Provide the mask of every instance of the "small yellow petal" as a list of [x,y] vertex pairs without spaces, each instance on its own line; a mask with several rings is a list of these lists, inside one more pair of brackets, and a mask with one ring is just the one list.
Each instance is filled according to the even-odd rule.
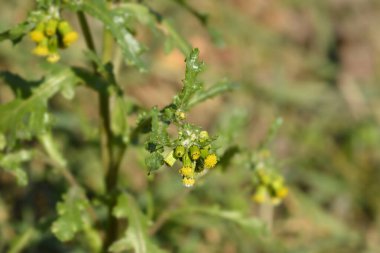
[[49,54],[48,58],[47,56],[47,61],[51,63],[55,63],[55,62],[59,61],[60,57],[61,56],[57,53],[51,53],[53,54]]
[[32,30],[29,34],[30,37],[32,41],[36,42],[37,43],[38,43],[44,40],[45,36],[44,36],[43,32],[35,30],[33,32]]
[[183,183],[185,187],[192,187],[194,185],[195,181],[195,179],[190,177],[184,177],[182,180]]
[[78,34],[74,31],[72,31],[64,35],[63,39],[63,43],[65,46],[69,46],[70,45],[78,39]]
[[210,154],[205,158],[204,162],[205,168],[209,169],[215,167],[215,166],[217,163],[217,156],[214,154]]
[[192,168],[190,167],[182,167],[179,171],[181,175],[182,175],[186,177],[190,177],[194,176],[194,172]]
[[34,54],[38,56],[47,56],[49,53],[49,51],[47,47],[45,46],[38,46],[34,48],[32,52]]

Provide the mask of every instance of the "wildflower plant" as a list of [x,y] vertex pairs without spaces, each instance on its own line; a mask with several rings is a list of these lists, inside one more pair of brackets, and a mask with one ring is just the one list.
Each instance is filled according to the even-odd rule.
[[[210,134],[200,126],[189,123],[186,118],[187,113],[197,104],[234,88],[234,83],[225,80],[217,82],[213,85],[205,87],[198,77],[204,69],[204,64],[199,58],[199,50],[191,48],[190,44],[178,33],[167,19],[143,1],[132,2],[128,1],[82,0],[63,1],[47,0],[37,0],[35,8],[22,23],[0,34],[0,41],[9,40],[14,44],[20,43],[25,37],[35,44],[34,55],[46,58],[48,64],[45,68],[46,74],[38,81],[32,81],[8,71],[0,71],[0,76],[14,93],[14,100],[0,105],[0,167],[14,176],[20,186],[26,186],[29,180],[27,171],[22,166],[42,156],[52,165],[67,183],[65,192],[56,206],[56,216],[50,217],[30,233],[44,233],[47,222],[51,232],[62,242],[77,242],[90,252],[125,252],[132,249],[136,252],[163,252],[149,234],[151,221],[143,211],[137,198],[120,183],[120,167],[123,157],[130,146],[146,147],[145,165],[149,173],[155,173],[166,166],[169,171],[177,170],[179,179],[185,187],[195,187],[198,179],[216,168],[220,159],[215,144],[217,137]],[[96,93],[98,97],[99,137],[96,142],[100,149],[100,159],[103,169],[104,191],[93,192],[80,182],[71,168],[72,162],[60,149],[54,131],[57,117],[50,108],[50,101],[58,94],[69,100],[73,99],[77,87],[83,87]],[[123,91],[124,82],[118,80],[113,58],[116,48],[120,51],[127,66],[136,68],[142,72],[148,70],[142,56],[146,48],[135,36],[137,25],[144,25],[166,40],[166,49],[177,47],[186,59],[186,69],[182,88],[164,108],[143,108]],[[70,50],[78,39],[84,40],[86,46],[85,55],[90,64],[86,68],[61,64],[61,49]],[[266,171],[257,168],[255,177],[273,197],[280,198],[285,197],[282,181],[276,176],[269,175],[269,182],[263,181]],[[96,49],[91,25],[87,20],[88,16],[100,21],[103,27],[102,50]],[[216,209],[204,209],[206,213],[229,219],[239,224],[254,224],[240,214],[229,215]],[[69,20],[62,17],[65,12],[76,13],[82,31],[75,31]],[[207,26],[207,19],[184,1],[176,1]],[[5,245],[12,250],[27,247],[24,240],[18,239],[19,244]],[[169,126],[176,127],[176,134],[169,134]],[[137,116],[136,122],[128,118],[132,115]],[[123,223],[127,218],[128,226]],[[78,233],[84,237],[77,238]]]

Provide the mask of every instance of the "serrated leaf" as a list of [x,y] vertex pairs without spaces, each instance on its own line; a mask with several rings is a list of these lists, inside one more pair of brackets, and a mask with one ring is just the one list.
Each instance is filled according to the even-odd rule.
[[83,1],[83,2],[80,8],[87,13],[95,18],[100,20],[111,33],[120,47],[124,56],[126,63],[131,65],[135,65],[141,70],[145,70],[144,64],[139,56],[143,50],[143,48],[140,44],[134,37],[126,28],[123,21],[124,17],[119,17],[116,13],[108,8],[105,1],[99,0],[93,0],[91,1]]
[[150,153],[145,159],[145,163],[150,173],[151,172],[157,170],[164,164],[164,159],[162,155],[158,152],[152,152],[154,153]]
[[237,88],[237,84],[226,80],[224,80],[215,84],[206,90],[202,90],[197,92],[190,100],[187,106],[190,108],[191,107],[208,99],[212,98],[225,92],[233,90]]
[[161,113],[157,108],[153,108],[150,113],[151,117],[151,127],[149,136],[146,142],[147,150],[151,152],[152,152],[163,149],[164,146],[166,146],[170,145],[170,139],[167,130],[168,125],[160,120]]
[[[48,99],[50,98],[62,89],[66,85],[77,83],[78,79],[70,69],[62,69],[58,71],[55,71],[42,82],[38,87],[33,90],[31,95],[25,99],[21,98],[18,98],[6,104],[0,105],[0,132],[6,135],[9,139],[7,140],[12,144],[16,138],[27,139],[44,132],[48,123],[47,104]],[[10,85],[14,85],[11,82]]]
[[76,187],[72,187],[67,193],[63,195],[63,201],[59,202],[56,207],[58,214],[58,218],[52,225],[51,230],[59,240],[64,241],[68,241],[72,239],[76,233],[86,228],[90,227],[90,219],[86,209],[89,207],[89,203],[87,199],[82,196],[84,196],[80,189]]
[[20,167],[22,163],[30,160],[32,156],[31,151],[21,150],[16,152],[10,153],[4,155],[0,155],[0,167],[9,172],[15,176],[19,185],[23,186],[27,185],[28,181],[27,175],[25,171]]
[[186,59],[186,67],[185,78],[183,82],[184,85],[180,93],[174,99],[174,103],[178,108],[183,109],[187,108],[187,106],[190,100],[195,94],[197,92],[201,90],[203,86],[201,82],[197,80],[199,74],[203,71],[204,67],[204,63],[199,60],[199,50],[197,49],[193,49],[189,56]]
[[128,228],[125,233],[123,237],[115,242],[110,246],[109,251],[114,252],[125,252],[125,251],[133,248],[135,253],[163,253],[164,251],[158,248],[150,239],[147,233],[148,225],[148,221],[144,214],[140,211],[139,207],[133,197],[127,194],[122,194],[118,197],[117,204],[113,210],[113,214],[118,218],[128,218]]

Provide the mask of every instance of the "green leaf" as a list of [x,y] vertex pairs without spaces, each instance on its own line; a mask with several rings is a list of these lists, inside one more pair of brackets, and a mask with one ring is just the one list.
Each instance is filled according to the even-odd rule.
[[187,106],[189,107],[189,108],[206,100],[212,98],[225,92],[233,90],[237,88],[237,84],[226,80],[224,80],[215,84],[206,90],[202,90],[197,92],[190,100]]
[[64,241],[68,241],[72,239],[76,233],[89,227],[90,227],[90,219],[86,209],[89,207],[89,202],[84,196],[83,192],[77,187],[72,187],[67,193],[63,195],[63,201],[57,204],[57,211],[59,216],[57,220],[52,224],[51,230],[59,240]]
[[204,63],[199,60],[199,49],[193,49],[190,55],[186,59],[186,67],[185,80],[183,81],[184,85],[179,95],[175,96],[173,103],[180,109],[186,109],[190,100],[195,94],[197,92],[201,90],[203,86],[201,82],[197,80],[198,76],[204,69]]
[[164,159],[162,155],[158,152],[154,152],[150,154],[145,158],[145,163],[149,171],[149,172],[157,170],[164,164]]
[[224,210],[217,207],[208,207],[202,206],[204,207],[187,207],[184,209],[177,210],[174,214],[179,217],[183,217],[189,214],[198,214],[207,215],[221,219],[227,221],[234,223],[244,229],[245,229],[253,234],[258,235],[268,233],[267,228],[265,223],[257,218],[248,216],[244,216],[241,212],[234,210]]
[[20,167],[22,163],[30,160],[32,156],[32,155],[30,151],[22,150],[16,152],[3,155],[0,155],[0,167],[9,172],[15,176],[19,185],[23,186],[27,185],[28,181],[27,175],[25,171]]
[[6,104],[0,105],[0,132],[6,135],[10,144],[11,145],[17,138],[22,139],[28,139],[45,131],[49,121],[47,110],[47,103],[49,99],[67,85],[71,85],[77,83],[78,79],[70,69],[61,69],[57,71],[53,71],[39,86],[33,90],[31,95],[24,99],[18,98]]
[[10,39],[13,44],[14,45],[20,42],[24,35],[31,29],[33,25],[28,22],[23,22],[12,28],[8,30],[1,33],[0,34],[0,42],[5,40]]
[[149,136],[146,142],[146,146],[148,151],[152,152],[157,151],[163,151],[163,147],[171,145],[170,144],[170,139],[167,130],[168,125],[166,123],[162,122],[160,117],[161,113],[156,107],[152,109],[150,113],[151,117],[151,127]]
[[114,252],[124,252],[127,250],[133,249],[135,253],[161,253],[165,252],[157,247],[150,239],[147,233],[148,225],[148,220],[145,216],[140,210],[138,205],[132,196],[127,194],[122,194],[118,197],[117,204],[113,211],[114,216],[118,218],[128,218],[128,228],[123,237],[115,242],[110,246],[109,251]]
[[131,20],[129,19],[134,19],[143,24],[147,26],[156,33],[156,26],[155,17],[145,5],[134,3],[123,3],[118,6],[118,8],[114,10],[114,13],[118,15],[120,21],[126,21],[123,23],[127,23]]
[[163,20],[161,23],[162,29],[165,34],[167,38],[165,42],[165,50],[168,54],[173,48],[173,47],[177,47],[185,56],[188,56],[191,52],[191,48],[192,48],[189,42],[185,39],[177,32],[172,23],[168,20]]
[[128,143],[129,141],[130,128],[127,120],[128,112],[130,109],[132,105],[128,102],[122,94],[116,96],[114,102],[112,110],[112,130],[117,136],[121,136],[122,139],[124,143]]
[[142,52],[143,48],[140,44],[128,30],[125,26],[124,21],[124,17],[113,11],[108,8],[105,1],[99,0],[94,0],[90,1],[83,1],[82,6],[80,6],[81,9],[90,15],[100,20],[111,33],[120,47],[125,58],[126,63],[132,65],[136,65],[141,71],[145,70],[144,64],[139,56]]

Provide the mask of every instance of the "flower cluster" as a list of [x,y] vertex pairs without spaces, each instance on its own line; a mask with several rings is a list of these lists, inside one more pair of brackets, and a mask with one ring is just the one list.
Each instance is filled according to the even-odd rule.
[[253,180],[255,185],[256,185],[254,193],[252,195],[252,200],[258,203],[270,203],[274,205],[278,205],[288,194],[288,189],[285,184],[283,176],[274,170],[270,164],[270,154],[268,150],[262,150],[257,153],[256,158],[256,164],[255,169],[253,175]]
[[29,34],[31,40],[35,42],[36,46],[33,51],[33,54],[43,57],[46,57],[47,61],[52,63],[56,62],[61,58],[58,52],[58,48],[67,48],[74,42],[78,39],[78,35],[72,28],[68,22],[64,20],[60,20],[53,18],[46,21],[39,22],[35,27]]
[[173,150],[167,155],[164,161],[169,166],[173,166],[176,160],[178,160],[182,163],[182,167],[179,170],[179,172],[182,177],[182,182],[186,187],[190,187],[194,185],[196,178],[205,174],[210,169],[214,168],[218,161],[218,157],[212,149],[211,144],[212,140],[209,136],[207,131],[199,131],[198,129],[190,128],[190,127],[180,131],[179,136],[177,140],[177,144]]

